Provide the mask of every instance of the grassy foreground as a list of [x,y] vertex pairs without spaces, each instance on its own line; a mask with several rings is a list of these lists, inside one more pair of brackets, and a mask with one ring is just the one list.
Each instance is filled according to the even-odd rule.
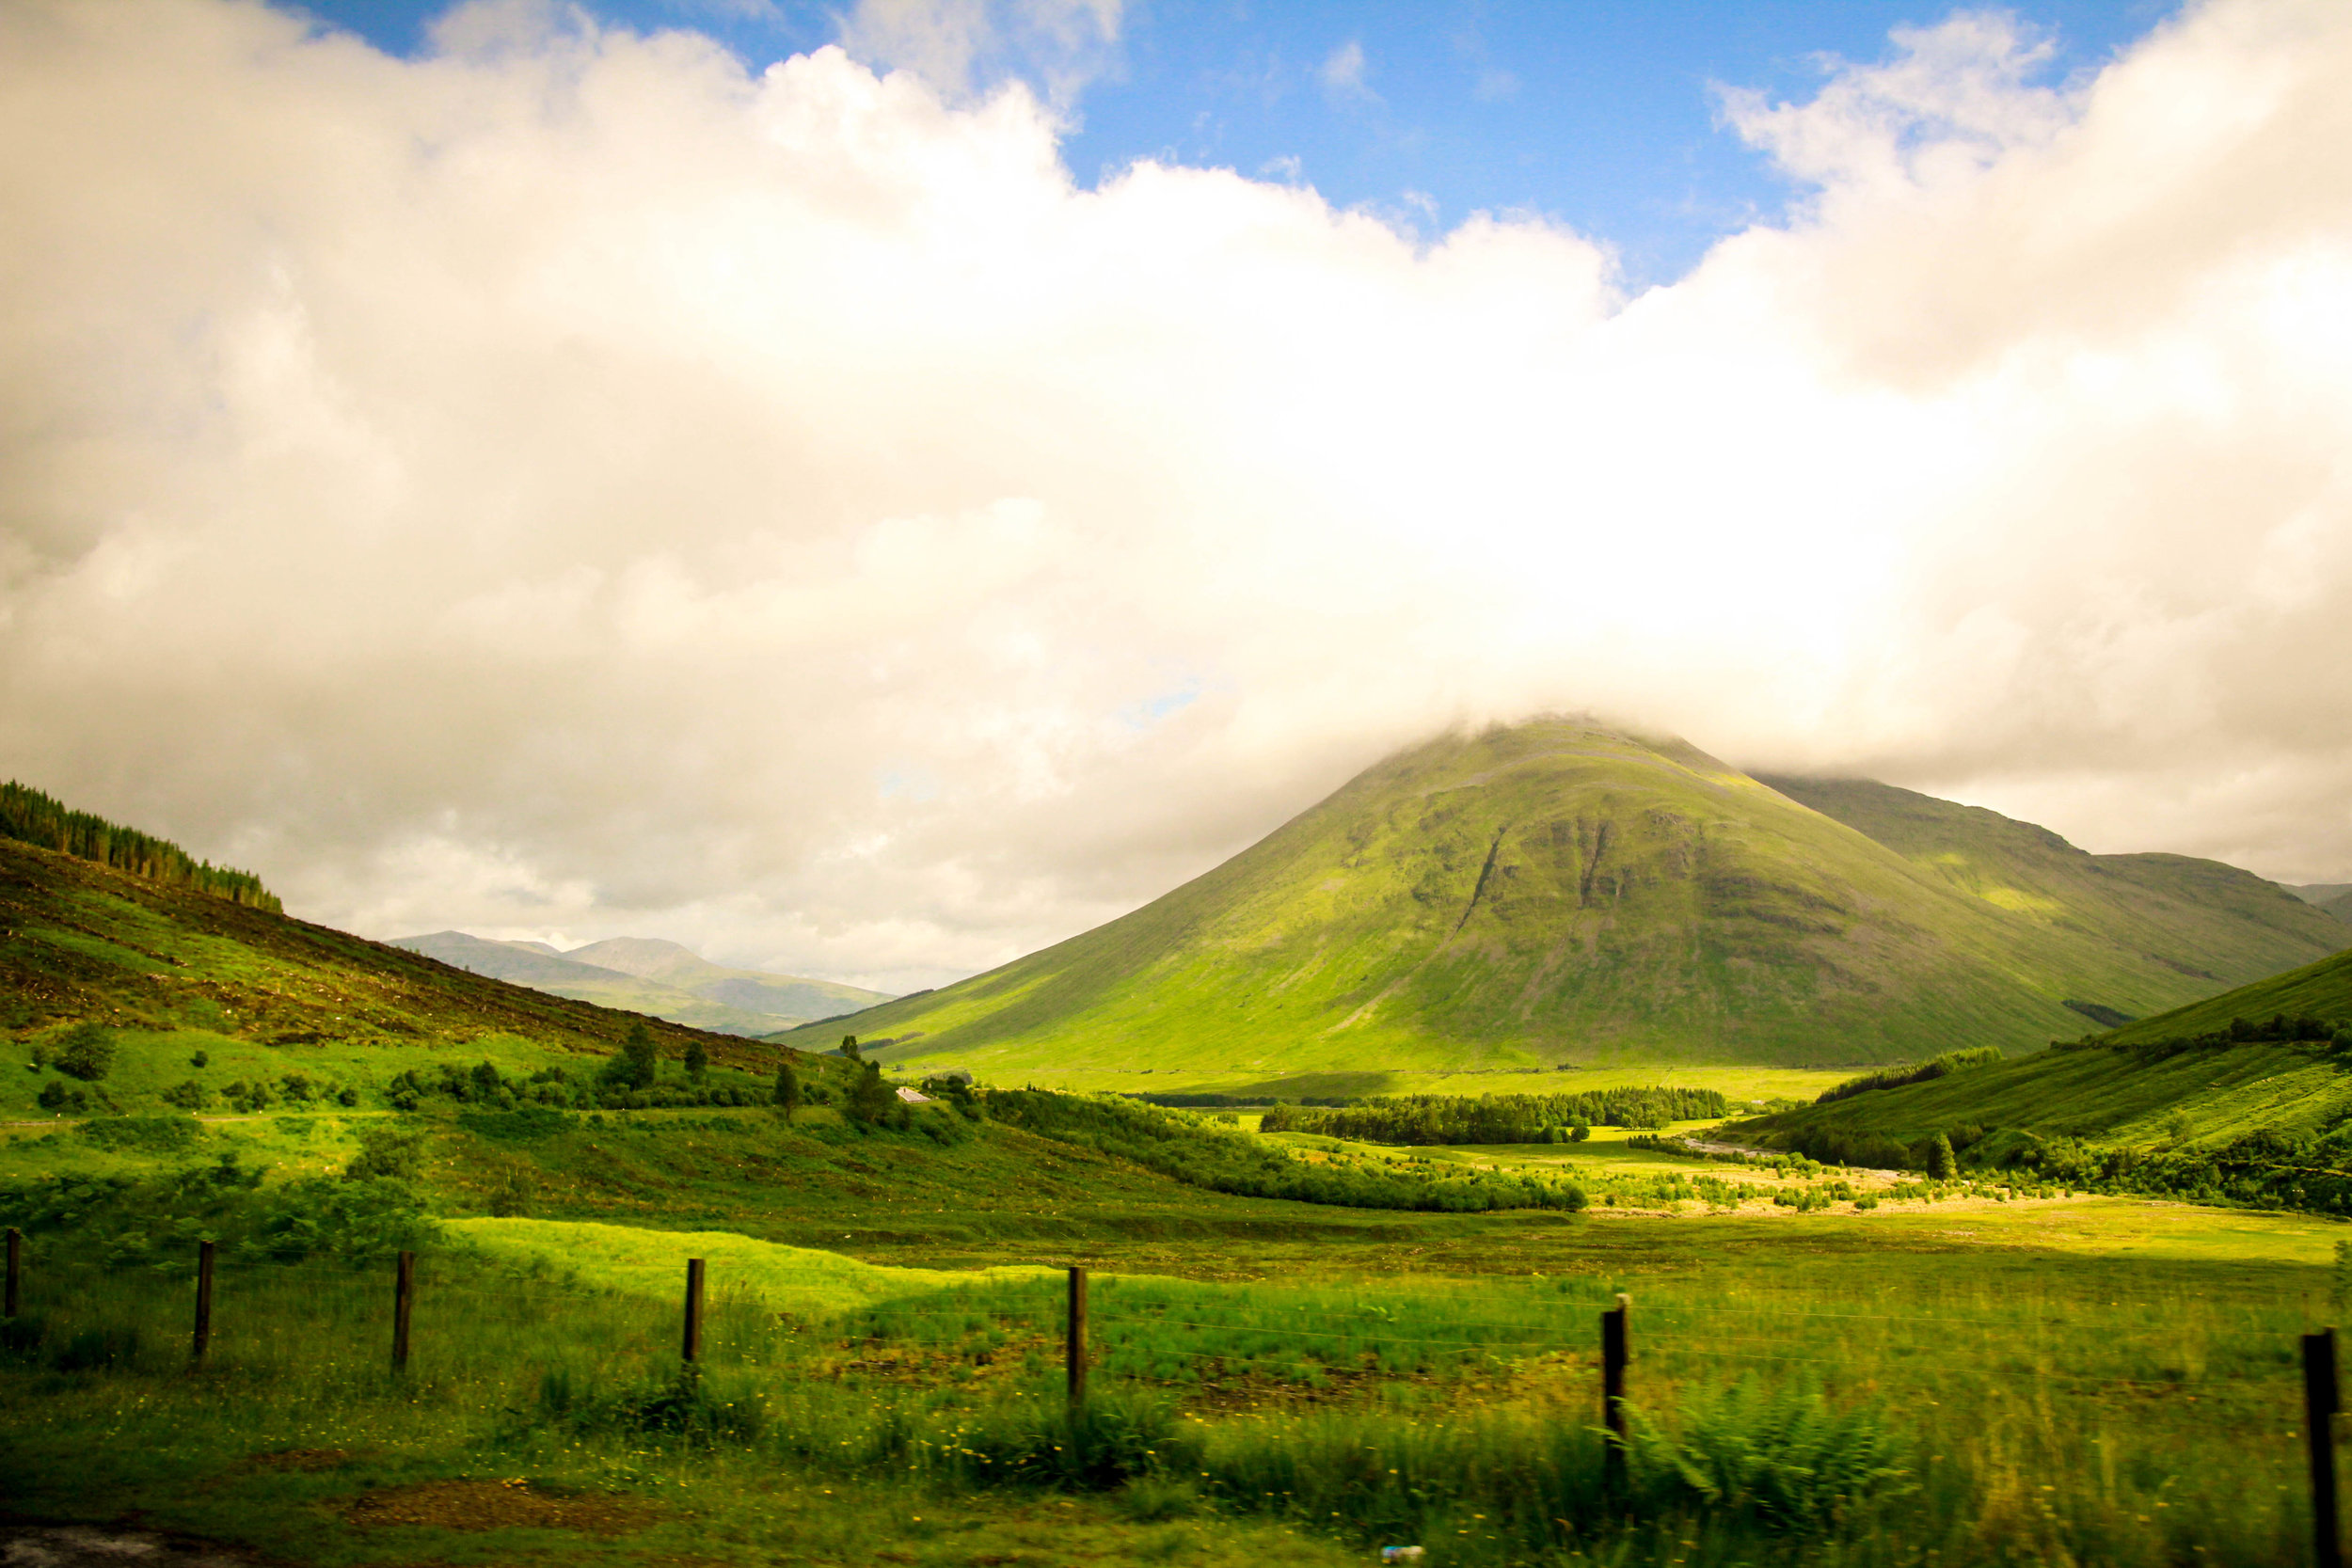
[[[1051,1274],[893,1269],[739,1238],[489,1217],[457,1223],[423,1259],[410,1371],[388,1369],[389,1278],[385,1267],[236,1261],[223,1268],[206,1365],[187,1367],[185,1273],[92,1270],[60,1246],[36,1249],[26,1310],[0,1352],[0,1489],[24,1514],[124,1514],[314,1562],[1359,1562],[1376,1544],[1423,1544],[1430,1562],[2301,1562],[2305,1544],[2294,1335],[2334,1310],[2329,1222],[2102,1199],[1799,1219],[1407,1215],[1421,1238],[1301,1239],[1252,1280],[1131,1272],[1097,1239],[1095,1417],[1075,1429],[1059,1419],[1061,1280]],[[1595,1315],[1622,1290],[1634,1299],[1634,1394],[1648,1418],[1626,1502],[1601,1503]],[[686,1256],[710,1257],[711,1323],[700,1379],[678,1382],[676,1283]]]

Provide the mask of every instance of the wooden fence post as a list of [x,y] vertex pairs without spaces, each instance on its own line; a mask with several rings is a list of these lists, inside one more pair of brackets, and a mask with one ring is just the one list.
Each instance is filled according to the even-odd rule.
[[1626,1369],[1629,1356],[1629,1295],[1618,1293],[1616,1307],[1600,1314],[1603,1375],[1603,1418],[1608,1438],[1604,1454],[1603,1489],[1611,1497],[1621,1497],[1625,1488],[1627,1423],[1625,1412]]
[[9,1227],[6,1233],[5,1316],[11,1319],[19,1315],[21,1303],[22,1235],[17,1227]]
[[1069,1269],[1066,1340],[1068,1403],[1073,1415],[1085,1404],[1087,1390],[1088,1360],[1088,1273],[1084,1267],[1073,1266]]
[[705,1260],[700,1259],[689,1259],[687,1268],[682,1350],[682,1360],[691,1366],[698,1360],[701,1345]]
[[2340,1405],[2334,1329],[2302,1336],[2301,1344],[2305,1384],[2306,1419],[2316,1568],[2343,1568],[2332,1422]]
[[393,1323],[392,1363],[396,1370],[405,1370],[410,1356],[410,1325],[414,1283],[415,1254],[409,1250],[397,1254]]
[[215,1243],[208,1240],[199,1242],[198,1266],[196,1313],[192,1343],[192,1359],[201,1361],[207,1354],[211,1333]]

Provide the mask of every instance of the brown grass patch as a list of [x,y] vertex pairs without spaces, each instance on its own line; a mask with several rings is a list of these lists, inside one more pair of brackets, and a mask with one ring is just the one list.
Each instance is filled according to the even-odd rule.
[[244,1471],[318,1472],[341,1468],[354,1461],[355,1455],[349,1450],[338,1449],[302,1449],[278,1450],[256,1453],[240,1462],[236,1468]]
[[657,1510],[645,1500],[605,1494],[564,1495],[520,1480],[496,1481],[447,1480],[385,1489],[362,1495],[344,1514],[349,1523],[365,1528],[424,1526],[464,1530],[484,1530],[512,1528],[555,1528],[608,1535],[636,1530],[650,1523]]

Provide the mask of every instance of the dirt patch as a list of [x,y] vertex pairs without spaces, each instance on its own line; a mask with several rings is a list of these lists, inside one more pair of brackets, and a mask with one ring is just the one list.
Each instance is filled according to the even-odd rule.
[[313,1473],[342,1468],[355,1462],[356,1456],[351,1451],[338,1449],[305,1449],[278,1450],[253,1454],[234,1466],[240,1471],[286,1472]]
[[451,1480],[412,1484],[363,1494],[344,1513],[348,1523],[364,1528],[425,1526],[462,1530],[484,1530],[512,1528],[555,1528],[607,1535],[625,1533],[645,1528],[659,1511],[646,1500],[606,1494],[565,1494],[520,1480],[494,1481]]

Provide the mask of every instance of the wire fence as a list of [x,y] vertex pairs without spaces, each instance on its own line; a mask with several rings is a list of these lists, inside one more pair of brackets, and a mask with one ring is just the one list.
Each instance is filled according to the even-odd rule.
[[[1432,1392],[1436,1416],[1470,1386],[1549,1402],[1623,1442],[1628,1402],[1669,1404],[1676,1391],[1732,1378],[1798,1379],[1856,1398],[1907,1405],[2005,1401],[2131,1409],[2137,1423],[2178,1418],[2187,1445],[2224,1412],[2228,1441],[2292,1478],[2301,1449],[2314,1521],[2333,1517],[2334,1332],[2307,1333],[2305,1303],[2218,1304],[2193,1291],[2079,1301],[1933,1302],[1915,1311],[1770,1298],[1715,1299],[1663,1287],[1637,1310],[1594,1279],[1453,1283],[1416,1278],[1382,1290],[1219,1285],[1154,1276],[1089,1275],[1086,1270],[940,1286],[914,1296],[818,1309],[726,1278],[722,1269],[682,1271],[672,1300],[559,1275],[492,1271],[451,1254],[412,1255],[403,1266],[274,1259],[195,1247],[127,1267],[10,1233],[1,1349],[67,1371],[185,1367],[342,1385],[404,1380],[513,1403],[553,1369],[656,1377],[716,1366],[787,1382],[942,1386],[978,1377],[1078,1405],[1110,1386],[1149,1386],[1207,1400],[1338,1400],[1419,1386]],[[2163,1334],[2118,1331],[2125,1320],[2165,1323]]]

